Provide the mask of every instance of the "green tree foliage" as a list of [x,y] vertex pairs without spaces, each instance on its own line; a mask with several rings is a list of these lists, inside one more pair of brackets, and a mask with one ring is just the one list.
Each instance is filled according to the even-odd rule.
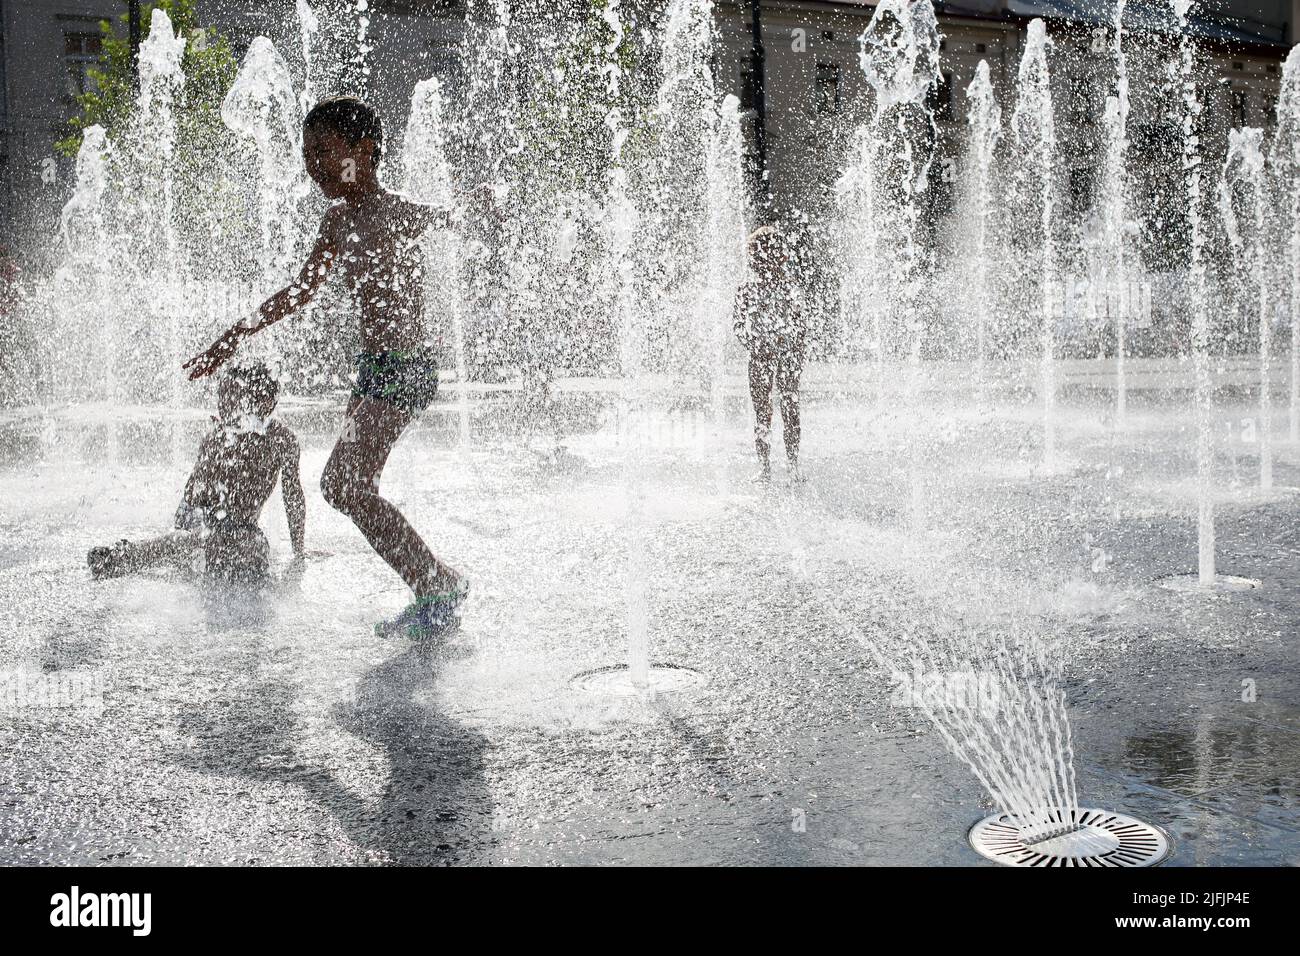
[[[523,0],[515,12],[526,22],[537,23],[528,55],[533,61],[520,65],[529,77],[519,121],[521,180],[547,193],[579,189],[600,194],[610,154],[610,131],[607,122],[611,109],[618,108],[623,126],[634,123],[642,106],[637,100],[636,74],[639,52],[634,38],[640,25],[637,7],[624,1],[619,8],[624,33],[614,51],[609,48],[615,36],[606,15],[610,0],[572,0],[558,9],[543,0]],[[615,96],[610,83],[611,69],[619,73]]]
[[[224,135],[221,117],[221,105],[236,75],[237,63],[227,39],[215,31],[201,27],[196,9],[197,0],[158,0],[142,8],[142,35],[148,37],[154,8],[162,9],[168,14],[176,31],[189,39],[182,62],[186,81],[178,111],[180,149],[191,148],[203,152]],[[99,64],[87,72],[93,88],[77,98],[79,114],[70,121],[71,134],[56,145],[63,155],[75,156],[81,144],[83,130],[92,125],[102,125],[113,139],[123,136],[135,106],[130,45],[125,27],[118,33],[110,20],[101,22],[102,52]],[[125,25],[128,17],[124,14],[118,19]]]

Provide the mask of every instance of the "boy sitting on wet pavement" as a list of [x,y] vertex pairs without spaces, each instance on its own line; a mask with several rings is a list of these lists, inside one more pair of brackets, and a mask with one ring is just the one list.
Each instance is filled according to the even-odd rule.
[[112,546],[92,548],[87,560],[95,578],[115,577],[161,566],[200,569],[212,580],[250,584],[265,582],[269,569],[269,545],[258,523],[261,511],[279,479],[296,561],[304,555],[305,499],[299,476],[300,448],[293,431],[271,416],[278,400],[279,384],[263,363],[256,363],[234,368],[223,377],[218,387],[218,411],[213,427],[201,441],[197,461],[185,487],[172,532],[150,539],[132,542],[125,539]]

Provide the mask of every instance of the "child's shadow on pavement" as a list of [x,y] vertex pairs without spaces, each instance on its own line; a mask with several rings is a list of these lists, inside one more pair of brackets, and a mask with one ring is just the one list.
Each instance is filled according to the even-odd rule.
[[[438,656],[426,647],[415,645],[367,671],[358,683],[355,700],[334,706],[333,715],[340,728],[384,750],[389,770],[387,780],[376,802],[359,796],[342,783],[330,768],[292,763],[267,763],[267,754],[282,756],[297,732],[295,706],[301,689],[282,680],[257,678],[236,684],[231,693],[181,715],[180,729],[195,739],[195,746],[182,760],[209,772],[235,775],[270,784],[298,786],[312,803],[329,810],[354,843],[378,863],[423,865],[478,861],[490,847],[492,805],[484,774],[485,738],[429,706],[418,705],[413,698],[436,683]],[[301,834],[301,822],[287,819],[286,828]],[[256,674],[257,658],[249,656],[248,670]],[[311,844],[325,843],[318,834]]]
[[372,844],[386,851],[392,863],[458,862],[468,850],[469,859],[491,839],[492,800],[485,781],[484,761],[487,739],[432,707],[415,703],[415,694],[435,687],[440,650],[419,643],[368,671],[358,683],[355,702],[334,708],[339,725],[360,738],[386,749],[390,774],[377,812],[367,824],[378,832]]

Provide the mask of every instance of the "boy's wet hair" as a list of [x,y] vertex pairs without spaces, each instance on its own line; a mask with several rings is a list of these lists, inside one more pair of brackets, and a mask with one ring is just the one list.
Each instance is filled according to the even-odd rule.
[[239,394],[246,397],[254,403],[261,404],[273,408],[277,401],[280,387],[279,381],[264,363],[256,362],[233,367],[225,375],[225,384],[235,388]]
[[374,109],[358,98],[351,96],[338,96],[321,101],[312,108],[304,119],[304,130],[333,131],[340,135],[345,141],[354,146],[368,138],[375,142],[374,161],[377,166],[382,154],[383,132],[381,119]]

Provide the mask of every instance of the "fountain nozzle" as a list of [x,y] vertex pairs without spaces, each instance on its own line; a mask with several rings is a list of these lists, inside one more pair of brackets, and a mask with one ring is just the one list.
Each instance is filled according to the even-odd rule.
[[1032,846],[1084,829],[1080,823],[1070,823],[1061,825],[1031,836],[1024,832],[1023,841],[1026,846]]

